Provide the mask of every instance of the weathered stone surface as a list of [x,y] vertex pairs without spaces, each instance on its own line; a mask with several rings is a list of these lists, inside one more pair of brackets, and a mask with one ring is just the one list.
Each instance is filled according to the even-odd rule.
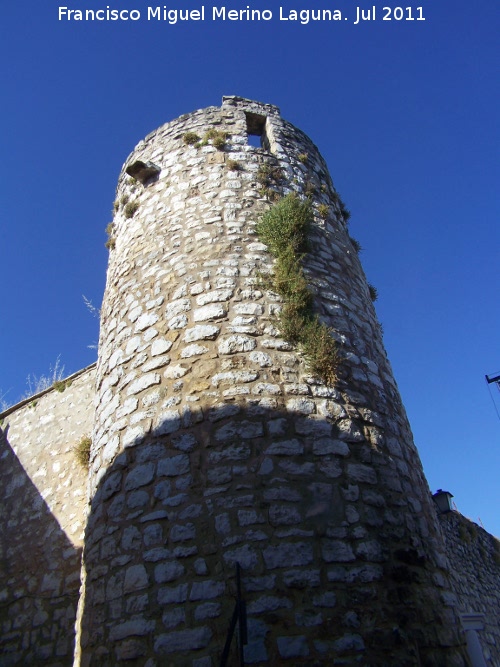
[[176,561],[169,561],[171,562],[161,563],[155,567],[155,581],[158,583],[163,583],[173,581],[179,578],[183,574],[185,570],[183,566]]
[[[81,416],[80,395],[69,387],[56,398],[53,391],[9,414],[8,433],[21,466],[15,469],[15,455],[0,467],[0,487],[5,489],[7,564],[0,574],[1,630],[19,664],[29,664],[33,655],[48,664],[67,663],[71,651],[78,586],[79,553],[70,545],[82,539],[87,488],[84,474],[77,485],[71,465],[72,447],[85,431],[93,437],[89,477],[89,513],[85,551],[86,577],[82,625],[82,664],[136,661],[149,667],[163,661],[188,667],[208,667],[220,653],[220,628],[226,627],[234,601],[236,563],[240,563],[249,613],[249,643],[245,650],[246,662],[407,664],[408,642],[395,642],[392,630],[405,615],[407,637],[418,637],[421,664],[460,664],[453,595],[449,591],[441,539],[422,473],[387,360],[365,280],[345,224],[345,217],[321,156],[308,138],[283,120],[275,107],[229,97],[222,108],[213,107],[182,117],[151,134],[135,148],[126,165],[152,162],[162,170],[156,180],[133,182],[123,171],[118,187],[105,298],[103,304],[97,378],[88,394],[88,417]],[[274,259],[256,233],[256,224],[271,201],[259,191],[265,170],[284,170],[271,189],[310,198],[312,205],[310,250],[301,260],[314,297],[314,308],[341,345],[341,363],[334,387],[311,375],[301,348],[284,340],[279,329],[282,301],[258,277],[273,272]],[[43,562],[35,568],[16,536],[28,534]],[[222,150],[205,134],[216,127],[227,136]],[[185,144],[186,132],[197,132],[203,145]],[[63,517],[65,536],[50,518],[50,511]],[[123,201],[139,205],[132,218],[126,218]],[[373,642],[373,605],[382,621]],[[248,144],[248,133],[262,136],[261,149]],[[466,601],[483,605],[491,593],[481,589],[481,596]],[[412,580],[403,593],[396,591],[404,578]],[[60,573],[65,560],[74,562],[73,570]],[[6,582],[3,570],[18,577]],[[30,483],[41,489],[30,496]]]
[[172,526],[170,533],[170,538],[172,542],[176,542],[188,540],[196,538],[196,532],[194,524],[187,523],[189,524],[176,525]]
[[324,539],[322,542],[322,547],[321,549],[323,558],[327,562],[346,562],[355,560],[354,554],[350,545],[346,543],[336,540],[328,540]]
[[175,456],[162,459],[158,464],[158,475],[173,477],[187,473],[190,468],[189,457],[185,454],[180,454]]
[[346,443],[340,440],[336,440],[329,438],[320,438],[313,443],[313,450],[314,454],[322,456],[330,454],[335,454],[341,456],[348,456],[350,451]]
[[203,648],[208,645],[212,636],[211,630],[207,627],[176,631],[161,635],[156,639],[154,647],[155,652],[159,655],[169,654],[184,651],[195,650]]
[[176,410],[167,410],[160,413],[156,418],[154,427],[156,435],[167,435],[175,432],[181,427],[181,420],[179,412]]
[[181,353],[181,358],[190,358],[196,356],[202,355],[203,353],[208,352],[208,348],[202,345],[196,344],[192,344],[184,348]]
[[155,465],[152,463],[149,463],[138,466],[127,475],[125,479],[124,488],[126,491],[136,489],[149,483],[153,478],[155,469]]
[[269,509],[269,518],[271,525],[277,526],[280,525],[294,525],[300,523],[302,518],[300,512],[296,507],[283,505],[272,505]]
[[159,373],[148,373],[139,378],[138,378],[131,383],[127,390],[127,395],[133,395],[138,393],[144,390],[153,385],[160,383],[161,379]]
[[263,556],[267,567],[271,569],[294,566],[300,566],[307,565],[313,561],[313,553],[312,544],[303,542],[295,543],[282,543],[275,546],[270,546],[263,550]]
[[223,594],[227,585],[223,582],[207,580],[202,582],[194,582],[192,585],[191,592],[189,598],[191,600],[204,600],[216,598]]
[[171,610],[165,611],[162,616],[162,622],[165,628],[169,629],[177,626],[182,623],[185,623],[186,617],[184,609],[178,607]]
[[233,565],[238,562],[243,570],[247,570],[255,568],[258,564],[259,560],[257,551],[248,545],[244,545],[244,546],[228,550],[224,554],[224,559],[228,564]]
[[275,442],[269,446],[266,450],[266,455],[290,456],[302,454],[304,449],[303,445],[296,439],[292,439],[283,441]]
[[347,464],[349,478],[355,482],[363,482],[371,484],[376,484],[377,480],[376,473],[374,469],[362,464]]
[[196,302],[199,306],[203,306],[209,303],[223,302],[228,301],[231,297],[233,293],[234,289],[220,289],[218,290],[214,290],[200,295],[196,298]]
[[110,632],[110,640],[114,641],[126,638],[132,636],[141,636],[146,635],[153,630],[155,625],[153,621],[147,621],[144,619],[140,618],[124,622],[123,623],[113,626]]
[[211,304],[195,309],[193,313],[193,320],[196,322],[201,322],[221,319],[226,316],[227,310],[220,304]]
[[277,641],[279,653],[282,658],[292,658],[308,656],[310,652],[307,643],[306,636],[300,636],[288,637],[278,637]]
[[198,325],[190,329],[187,329],[184,335],[184,340],[187,342],[191,342],[201,340],[214,340],[217,336],[220,331],[220,327],[213,325]]
[[256,346],[256,341],[252,338],[241,335],[233,335],[218,341],[218,350],[219,354],[227,355],[239,352],[246,352],[254,350]]
[[125,573],[124,586],[124,592],[127,593],[147,587],[149,582],[146,570],[143,564],[135,565],[128,568]]
[[253,601],[248,606],[248,614],[261,614],[267,612],[272,612],[282,608],[289,609],[293,606],[290,600],[284,597],[280,597],[269,595],[265,595]]
[[212,384],[217,387],[222,384],[231,384],[252,382],[254,380],[258,378],[258,373],[253,371],[230,371],[226,372],[218,373],[212,377]]

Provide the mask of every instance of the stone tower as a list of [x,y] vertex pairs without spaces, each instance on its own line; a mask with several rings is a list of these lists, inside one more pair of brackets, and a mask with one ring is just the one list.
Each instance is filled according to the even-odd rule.
[[[346,224],[347,215],[317,148],[302,132],[281,118],[277,107],[236,97],[224,97],[222,107],[211,107],[177,118],[146,137],[128,158],[120,176],[109,242],[110,256],[102,314],[90,486],[91,503],[84,555],[86,578],[81,610],[81,665],[131,664],[206,667],[219,665],[236,599],[236,567],[241,567],[241,589],[247,612],[248,641],[244,649],[245,665],[465,665],[455,612],[450,603],[445,557],[430,494],[384,349],[368,286]],[[338,343],[340,361],[335,382],[326,383],[310,373],[302,351],[281,336],[277,320],[281,302],[261,277],[272,270],[274,259],[256,233],[256,224],[275,197],[292,192],[311,201],[314,213],[311,248],[302,261],[317,312]],[[228,664],[238,664],[234,646]]]

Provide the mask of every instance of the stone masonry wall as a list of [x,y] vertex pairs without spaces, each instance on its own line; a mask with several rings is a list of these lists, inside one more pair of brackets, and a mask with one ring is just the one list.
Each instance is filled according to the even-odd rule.
[[3,413],[0,440],[0,603],[0,666],[41,664],[55,666],[71,665],[73,661],[76,609],[80,585],[81,554],[85,522],[87,491],[87,473],[76,463],[74,447],[83,435],[90,434],[92,425],[95,370],[93,366],[69,378],[71,385],[61,392],[51,389]]
[[[118,185],[105,296],[102,309],[95,420],[90,476],[91,508],[86,533],[84,559],[86,580],[81,622],[81,665],[112,665],[128,659],[137,665],[211,666],[219,663],[235,601],[235,564],[241,564],[243,594],[247,603],[249,640],[244,652],[247,665],[308,665],[335,664],[464,665],[463,641],[449,591],[447,567],[435,511],[381,339],[368,287],[325,164],[313,143],[301,132],[282,119],[276,107],[227,96],[221,106],[197,111],[164,125],[139,144],[124,166]],[[304,261],[320,318],[332,327],[342,358],[336,386],[328,386],[307,372],[302,354],[281,338],[275,322],[281,301],[263,287],[258,274],[272,271],[273,259],[254,233],[257,220],[271,204],[257,181],[261,164],[282,167],[286,183],[273,189],[312,197],[315,213],[312,249]],[[200,145],[186,145],[186,132],[197,133],[202,140],[213,129],[227,133],[226,145],[218,149],[210,136]],[[248,134],[261,135],[261,149],[248,144]],[[141,175],[137,182],[126,171]]]
[[458,607],[461,614],[476,613],[484,615],[484,629],[477,632],[488,667],[498,667],[500,663],[500,541],[476,524],[454,510],[440,515],[439,519],[445,540],[453,587],[458,600]]

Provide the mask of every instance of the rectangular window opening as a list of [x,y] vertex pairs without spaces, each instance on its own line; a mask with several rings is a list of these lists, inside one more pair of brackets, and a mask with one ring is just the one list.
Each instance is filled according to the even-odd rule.
[[270,151],[270,143],[266,133],[266,116],[250,112],[245,112],[247,128],[247,135],[248,145],[258,148],[262,148],[267,151]]
[[256,148],[260,148],[262,146],[261,137],[260,135],[247,134],[247,139],[248,145],[252,146]]

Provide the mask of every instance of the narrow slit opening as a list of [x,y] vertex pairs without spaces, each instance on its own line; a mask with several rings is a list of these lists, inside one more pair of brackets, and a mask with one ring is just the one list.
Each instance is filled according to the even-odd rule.
[[248,145],[258,148],[262,148],[267,151],[270,151],[270,143],[266,131],[266,116],[260,114],[249,112],[245,112],[247,129],[247,139]]

